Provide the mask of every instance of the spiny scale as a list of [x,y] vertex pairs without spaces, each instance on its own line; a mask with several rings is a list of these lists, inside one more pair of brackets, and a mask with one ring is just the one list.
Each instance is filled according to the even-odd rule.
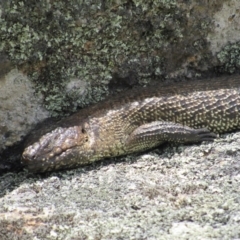
[[138,90],[130,91],[82,110],[73,115],[54,124],[50,128],[46,127],[35,132],[33,137],[28,141],[28,145],[23,154],[23,163],[32,171],[48,171],[58,169],[77,167],[107,157],[122,155],[151,148],[160,144],[166,141],[181,142],[199,142],[208,140],[212,140],[217,136],[213,133],[221,133],[239,129],[240,127],[240,78],[238,75],[206,80],[190,81],[186,83],[182,83],[174,84],[174,86],[166,85]]

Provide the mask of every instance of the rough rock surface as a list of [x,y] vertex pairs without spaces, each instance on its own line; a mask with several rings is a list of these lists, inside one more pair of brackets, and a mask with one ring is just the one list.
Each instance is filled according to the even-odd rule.
[[233,1],[228,1],[224,3],[220,11],[218,11],[214,14],[213,19],[214,27],[212,32],[208,34],[207,38],[211,45],[211,50],[213,54],[217,53],[217,52],[221,51],[222,48],[229,43],[234,43],[240,40],[239,34],[235,34],[240,31],[240,27],[239,23],[240,19],[240,2],[237,0],[231,0]]
[[[74,111],[78,108],[100,100],[111,92],[115,92],[134,85],[146,85],[154,81],[161,81],[166,78],[192,78],[219,75],[223,72],[230,73],[239,71],[240,65],[240,35],[235,33],[239,31],[240,3],[236,0],[212,1],[200,1],[196,0],[191,2],[171,0],[147,1],[136,0],[132,1],[109,1],[105,2],[97,0],[85,1],[51,1],[35,3],[35,1],[12,1],[0,1],[0,51],[5,53],[12,66],[16,66],[19,72],[16,69],[8,73],[9,66],[5,66],[0,53],[0,117],[4,120],[0,124],[0,150],[19,141],[35,123],[45,118],[48,114],[44,109],[48,110],[53,116],[64,115]],[[28,90],[30,95],[26,94]]]
[[[69,1],[24,1],[12,0],[0,2],[0,50],[6,53],[12,65],[18,68],[9,72],[12,68],[7,63],[0,68],[0,117],[5,123],[0,122],[0,148],[4,148],[21,139],[35,121],[44,118],[48,114],[42,109],[47,108],[52,114],[63,115],[100,99],[111,92],[138,84],[143,85],[166,78],[190,78],[220,75],[222,73],[240,72],[240,36],[239,32],[240,4],[238,0],[211,1],[206,0],[182,1],[169,0],[149,1],[136,0],[130,1],[101,1],[97,0],[81,1],[77,0]],[[199,145],[174,147],[119,159],[115,159],[78,169],[42,175],[33,175],[26,172],[8,173],[0,176],[0,239],[171,239],[240,239],[240,162],[239,133],[229,134],[213,143]],[[40,107],[41,98],[35,98],[33,86],[29,79],[33,79],[38,93],[44,93],[44,106]],[[30,100],[26,96],[26,90],[30,93]],[[22,72],[32,76],[27,78]]]
[[42,175],[34,175],[23,172],[16,174],[8,173],[0,177],[0,239],[62,239],[66,240],[79,239],[188,239],[240,239],[240,133],[234,134],[227,134],[212,143],[204,143],[199,145],[172,147],[166,146],[152,152],[120,159],[114,159],[74,170]]
[[12,69],[11,71],[4,75],[0,76],[0,120],[1,118],[0,127],[0,152],[6,148],[22,140],[24,136],[28,134],[30,130],[34,128],[37,123],[49,117],[49,113],[44,108],[42,103],[43,99],[41,95],[35,93],[34,84],[30,81],[28,77],[16,69]]

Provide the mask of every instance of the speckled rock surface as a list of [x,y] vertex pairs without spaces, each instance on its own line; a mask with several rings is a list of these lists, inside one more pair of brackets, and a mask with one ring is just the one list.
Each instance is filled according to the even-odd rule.
[[[4,120],[9,113],[11,132],[7,134],[5,126],[0,128],[3,132],[0,142],[7,145],[20,139],[23,134],[19,112],[21,112],[26,129],[34,122],[33,111],[37,109],[30,104],[37,103],[42,98],[26,100],[24,94],[27,89],[34,96],[32,85],[28,80],[34,81],[37,93],[43,94],[44,106],[54,115],[63,115],[101,99],[118,86],[139,84],[146,85],[152,81],[160,81],[166,78],[188,78],[212,76],[239,71],[240,66],[239,5],[239,0],[209,1],[179,1],[171,0],[149,1],[136,0],[130,1],[103,1],[95,0],[81,1],[77,0],[69,1],[23,1],[13,0],[0,2],[0,51],[5,51],[12,64],[20,70],[10,73],[10,79],[14,83],[14,74],[20,78],[16,88],[1,87],[7,83],[1,77],[8,72],[0,68],[0,92],[6,94],[13,90],[11,100],[18,109],[18,113],[9,109],[4,111]],[[33,175],[26,172],[8,173],[0,176],[0,239],[136,239],[240,239],[240,156],[239,133],[234,133],[208,144],[174,147],[167,147],[157,151],[99,163],[74,170],[42,175]],[[41,119],[44,112],[38,109],[34,116]],[[30,115],[24,113],[28,103],[27,107],[30,111]],[[22,72],[30,75],[28,79]]]
[[5,53],[12,66],[17,68],[8,74],[4,69],[8,69],[2,62],[2,52],[0,63],[0,101],[0,116],[3,121],[0,125],[0,150],[20,140],[33,125],[48,116],[46,109],[54,116],[63,116],[74,111],[79,107],[83,107],[100,100],[110,93],[135,85],[146,85],[154,81],[161,81],[167,78],[193,78],[219,75],[223,72],[230,73],[239,71],[240,67],[240,35],[235,33],[239,31],[239,1],[235,0],[215,1],[193,1],[189,3],[185,1],[166,0],[156,1],[109,1],[105,3],[97,0],[83,1],[74,0],[69,3],[65,1],[49,2],[21,1],[0,1],[0,37],[0,51]]
[[41,95],[35,93],[34,84],[30,81],[28,77],[16,69],[12,69],[12,70],[5,74],[0,77],[0,141],[0,152],[7,147],[11,146],[16,143],[21,141],[26,134],[39,122],[48,117],[49,117],[49,113],[44,108],[42,103],[43,99]]
[[[167,78],[189,78],[214,76],[239,70],[240,35],[238,34],[239,26],[239,0],[209,1],[205,0],[183,1],[171,0],[147,1],[143,0],[123,1],[116,0],[110,1],[89,0],[85,1],[75,0],[69,1],[41,1],[37,3],[33,0],[26,1],[12,0],[0,2],[0,37],[1,35],[0,50],[6,53],[10,61],[23,71],[27,73],[36,84],[37,91],[43,94],[45,107],[55,116],[62,116],[68,113],[75,111],[77,107],[83,107],[91,103],[96,102],[107,96],[111,92],[121,90],[133,85],[146,85],[154,81],[161,81]],[[68,91],[71,79],[79,79],[83,84],[75,82],[75,87],[80,89],[73,94]],[[80,97],[78,93],[85,92],[84,96]],[[82,89],[84,84],[87,89]]]
[[209,33],[208,37],[207,37],[211,45],[211,50],[213,54],[217,53],[217,52],[221,51],[222,48],[229,43],[233,43],[239,41],[240,39],[239,34],[235,34],[240,31],[239,20],[240,22],[240,2],[237,0],[232,0],[224,3],[220,11],[216,12],[214,16],[213,17],[213,21],[214,25],[213,32]]
[[152,152],[115,160],[110,160],[74,170],[42,175],[34,175],[23,172],[17,174],[7,173],[0,178],[0,239],[91,239],[203,239],[240,239],[240,133],[226,135],[211,143],[205,143],[201,145],[183,146],[166,146]]
[[[195,0],[190,2],[173,0],[147,1],[136,0],[132,1],[104,1],[94,0],[84,1],[74,0],[69,2],[63,1],[41,1],[37,4],[34,0],[24,1],[12,0],[0,2],[0,101],[0,116],[3,120],[0,124],[0,151],[22,139],[33,125],[48,116],[47,109],[52,116],[64,116],[90,104],[101,100],[110,93],[114,93],[136,85],[146,85],[172,78],[176,79],[187,78],[201,78],[236,72],[240,70],[240,35],[235,33],[239,31],[240,3],[236,0],[212,1],[201,1]],[[4,63],[3,52],[6,56],[7,64]],[[13,67],[18,70],[8,73]]]

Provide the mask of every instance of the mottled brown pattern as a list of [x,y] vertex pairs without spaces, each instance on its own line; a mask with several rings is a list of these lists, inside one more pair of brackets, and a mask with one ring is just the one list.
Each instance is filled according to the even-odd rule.
[[221,133],[239,129],[240,125],[239,119],[240,115],[240,77],[238,75],[206,80],[191,81],[173,85],[175,86],[165,85],[138,90],[130,91],[82,110],[71,116],[49,127],[42,128],[34,137],[28,145],[23,154],[23,162],[29,170],[37,172],[49,171],[57,169],[72,168],[108,157],[128,154],[133,152],[146,150],[167,141],[188,143],[186,142],[198,142],[212,140],[217,136],[213,133]]

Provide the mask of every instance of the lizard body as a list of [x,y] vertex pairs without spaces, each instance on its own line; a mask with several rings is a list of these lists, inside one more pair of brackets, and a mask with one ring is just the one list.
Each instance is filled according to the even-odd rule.
[[212,79],[193,81],[171,85],[163,85],[156,87],[144,88],[141,90],[130,91],[102,102],[81,110],[73,115],[62,120],[55,124],[35,135],[23,152],[22,162],[30,171],[37,172],[41,172],[69,168],[73,168],[99,160],[104,158],[128,154],[139,151],[143,151],[159,145],[164,142],[176,142],[187,143],[207,141],[211,141],[216,137],[216,133],[222,133],[240,129],[240,75]]

